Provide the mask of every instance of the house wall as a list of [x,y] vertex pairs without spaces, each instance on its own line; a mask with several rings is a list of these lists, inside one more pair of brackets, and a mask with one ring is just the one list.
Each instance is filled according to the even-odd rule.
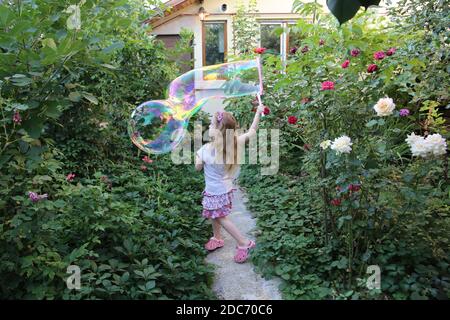
[[[199,3],[188,7],[173,14],[173,16],[164,19],[165,23],[152,29],[152,34],[162,35],[167,34],[179,34],[182,27],[190,29],[194,32],[194,64],[196,68],[201,67],[203,62],[202,51],[202,23],[198,16],[198,11],[201,6]],[[208,14],[205,21],[223,20],[227,20],[227,41],[228,51],[232,50],[233,37],[232,26],[233,17],[236,12],[238,0],[205,0],[203,6]],[[258,19],[265,20],[271,20],[275,19],[280,20],[295,20],[301,17],[300,15],[292,13],[292,6],[295,0],[257,0]],[[221,10],[222,4],[227,4],[227,10],[224,14]],[[325,4],[326,0],[318,0],[319,3]],[[248,0],[243,0],[244,3],[248,3]]]

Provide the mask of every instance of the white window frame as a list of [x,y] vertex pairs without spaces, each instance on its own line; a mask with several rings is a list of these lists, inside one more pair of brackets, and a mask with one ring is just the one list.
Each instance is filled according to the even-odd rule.
[[[282,61],[284,67],[286,64],[288,51],[287,44],[289,34],[289,30],[288,29],[289,25],[296,25],[297,22],[294,20],[270,20],[258,19],[257,21],[260,25],[267,24],[274,25],[278,25],[284,29],[285,30],[280,36],[280,54]],[[261,40],[260,38],[259,45],[260,47],[261,45]]]

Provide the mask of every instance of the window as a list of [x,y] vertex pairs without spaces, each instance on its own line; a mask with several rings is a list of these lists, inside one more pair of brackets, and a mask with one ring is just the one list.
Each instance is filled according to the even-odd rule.
[[[295,21],[260,21],[261,29],[261,35],[260,46],[268,49],[268,52],[274,54],[278,54],[285,65],[290,48],[297,45],[301,42],[302,38],[298,33],[294,33],[290,34],[288,31],[289,27],[295,26]],[[280,36],[276,34],[281,34],[276,30],[281,28],[284,29]]]
[[260,43],[261,47],[263,47],[267,49],[269,53],[276,54],[280,54],[281,50],[281,36],[277,35],[274,31],[278,28],[279,28],[283,25],[280,23],[261,23],[261,29],[260,27],[261,32]]
[[287,45],[288,53],[292,48],[297,47],[297,48],[302,47],[302,42],[305,38],[303,34],[301,34],[295,24],[288,24],[289,29],[289,33],[287,39]]
[[226,59],[226,52],[227,48],[226,41],[226,21],[213,22],[204,22],[203,26],[204,42],[203,44],[204,56],[203,66],[213,65],[217,64],[224,63]]

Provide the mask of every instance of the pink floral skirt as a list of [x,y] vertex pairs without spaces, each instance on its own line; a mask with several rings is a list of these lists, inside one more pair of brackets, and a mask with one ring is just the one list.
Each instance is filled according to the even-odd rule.
[[233,193],[236,189],[233,189],[227,193],[218,195],[211,195],[205,191],[202,193],[203,197],[202,202],[203,208],[202,217],[209,219],[214,219],[226,216],[231,213],[232,205]]

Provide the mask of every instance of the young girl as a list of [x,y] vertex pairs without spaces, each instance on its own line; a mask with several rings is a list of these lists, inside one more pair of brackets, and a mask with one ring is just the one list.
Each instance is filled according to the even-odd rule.
[[209,135],[213,141],[204,145],[198,151],[196,157],[196,169],[200,171],[204,168],[205,182],[205,188],[202,201],[203,209],[202,216],[212,220],[213,236],[204,246],[210,252],[223,246],[224,242],[221,235],[221,226],[237,241],[237,250],[233,260],[238,263],[242,263],[247,260],[249,250],[256,246],[255,242],[244,237],[228,216],[231,212],[233,191],[233,181],[239,174],[239,166],[237,162],[237,146],[245,144],[249,138],[256,134],[261,114],[265,107],[261,104],[257,110],[252,124],[248,132],[241,135],[237,135],[238,124],[232,114],[227,112],[218,112],[214,114],[209,130]]

